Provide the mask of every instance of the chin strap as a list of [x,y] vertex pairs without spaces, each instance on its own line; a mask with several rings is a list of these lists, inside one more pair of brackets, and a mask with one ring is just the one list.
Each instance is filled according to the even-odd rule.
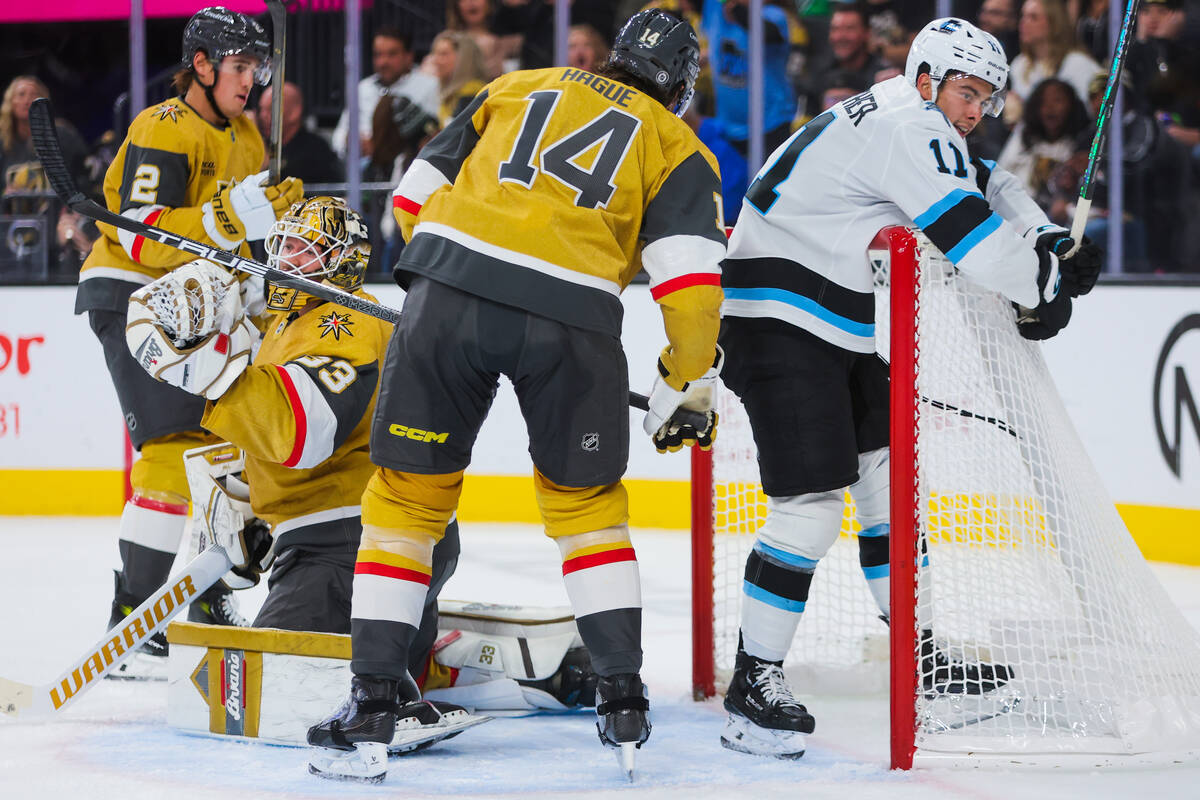
[[214,97],[214,92],[216,84],[219,79],[219,61],[214,67],[214,80],[212,86],[207,86],[202,83],[193,68],[193,73],[194,79],[202,88],[207,101],[214,113],[223,125],[228,125],[230,122],[220,109]]

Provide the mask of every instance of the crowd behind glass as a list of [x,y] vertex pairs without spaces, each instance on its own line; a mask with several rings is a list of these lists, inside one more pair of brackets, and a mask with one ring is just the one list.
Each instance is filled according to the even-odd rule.
[[[361,200],[375,241],[370,277],[384,280],[402,244],[391,220],[389,192],[423,144],[494,77],[511,70],[555,65],[553,0],[445,0],[445,28],[427,41],[416,40],[410,31],[380,26],[368,30],[370,74],[358,83]],[[998,37],[1013,64],[1003,116],[986,119],[968,139],[972,155],[995,161],[1018,176],[1053,220],[1069,227],[1108,73],[1108,2],[1101,0],[957,0],[951,9]],[[1123,262],[1107,271],[1200,275],[1200,192],[1200,0],[1142,0],[1123,80]],[[889,0],[763,0],[764,73],[763,154],[768,154],[814,115],[902,71],[909,43],[919,26],[935,17],[935,2]],[[747,95],[750,0],[574,0],[566,56],[569,67],[592,69],[603,62],[618,24],[641,7],[660,7],[689,19],[700,34],[705,58],[695,100],[685,118],[720,161],[727,222],[734,222],[750,176]],[[33,99],[51,94],[37,75],[20,75],[8,81],[0,108],[0,283],[72,282],[98,231],[52,199],[29,140],[28,111]],[[349,121],[344,111],[330,128],[305,110],[303,87],[288,82],[283,99],[283,173],[301,178],[309,189],[336,194],[344,187]],[[59,138],[78,185],[99,199],[104,172],[125,131],[108,130],[91,144],[77,132],[70,108],[57,107]],[[1103,245],[1110,225],[1106,158],[1096,180],[1087,234]],[[254,118],[266,140],[270,125],[271,89],[252,101]]]

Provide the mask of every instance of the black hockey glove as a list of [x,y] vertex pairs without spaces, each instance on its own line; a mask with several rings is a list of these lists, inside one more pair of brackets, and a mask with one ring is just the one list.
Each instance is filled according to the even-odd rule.
[[1038,341],[1052,338],[1068,324],[1072,313],[1072,298],[1065,290],[1052,301],[1042,303],[1035,309],[1026,309],[1016,304],[1018,315],[1017,324],[1020,335],[1025,339]]
[[1102,250],[1085,235],[1076,254],[1069,258],[1060,259],[1060,270],[1062,274],[1063,288],[1073,297],[1078,297],[1091,291],[1095,284],[1101,271],[1102,263]]
[[1038,260],[1037,286],[1039,294],[1039,304],[1044,304],[1055,299],[1061,289],[1062,278],[1060,260],[1060,256],[1068,251],[1074,242],[1063,230],[1055,230],[1039,235],[1035,243],[1035,250]]
[[260,519],[256,518],[248,522],[239,535],[241,547],[246,559],[244,565],[231,567],[231,572],[239,580],[234,580],[227,576],[225,582],[233,589],[251,588],[259,583],[260,575],[270,569],[275,557],[273,546],[274,542],[268,525]]

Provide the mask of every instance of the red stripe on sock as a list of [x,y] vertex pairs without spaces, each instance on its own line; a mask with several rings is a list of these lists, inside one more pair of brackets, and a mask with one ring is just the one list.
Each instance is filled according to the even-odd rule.
[[413,570],[370,561],[358,561],[355,566],[355,574],[369,574],[417,583],[428,587],[431,579],[430,575]]
[[285,467],[294,467],[299,461],[303,453],[307,434],[307,419],[303,405],[290,375],[284,367],[280,365],[275,366],[290,402],[295,420],[295,436],[294,445],[291,453],[283,463]]
[[664,282],[651,289],[652,298],[657,301],[666,295],[688,287],[705,285],[720,286],[720,275],[713,273],[695,273],[681,276]]
[[[146,240],[141,236],[135,236],[134,242],[131,248],[131,255],[134,261],[140,263],[141,257],[141,250]],[[160,208],[150,213],[144,221],[148,225],[153,225],[162,214],[165,209]]]
[[569,559],[563,562],[563,576],[573,572],[602,565],[626,561],[636,561],[636,555],[634,549],[630,546],[592,554]]
[[150,510],[173,515],[187,515],[188,511],[188,504],[176,504],[155,500],[136,494],[134,494],[130,501],[133,505]]

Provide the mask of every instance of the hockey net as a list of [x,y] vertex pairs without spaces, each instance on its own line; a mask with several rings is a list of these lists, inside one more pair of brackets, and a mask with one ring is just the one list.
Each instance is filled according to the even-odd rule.
[[[1083,449],[1037,346],[1018,336],[1011,303],[966,281],[937,250],[902,227],[886,231],[887,249],[871,252],[876,274],[877,342],[892,371],[891,452],[892,470],[891,627],[881,620],[858,561],[852,501],[848,495],[842,534],[817,569],[786,668],[796,692],[807,695],[888,690],[891,694],[893,766],[907,768],[916,758],[942,764],[1004,755],[1006,761],[1100,764],[1136,755],[1141,762],[1195,757],[1200,751],[1200,637],[1168,599],[1135,545]],[[737,398],[722,388],[718,403],[720,427],[713,451],[693,456],[694,685],[697,697],[710,695],[727,681],[737,648],[744,564],[766,512],[749,423]],[[932,630],[936,646],[951,659],[1009,666],[1013,679],[993,692],[952,694],[927,691],[917,637],[921,629]]]

